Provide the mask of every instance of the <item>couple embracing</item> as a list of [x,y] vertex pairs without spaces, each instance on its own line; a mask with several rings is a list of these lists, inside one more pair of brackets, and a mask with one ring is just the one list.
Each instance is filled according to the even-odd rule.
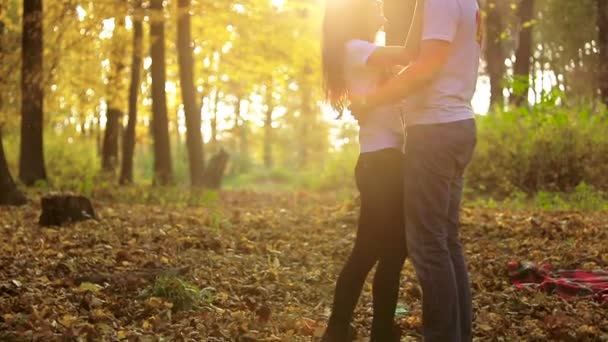
[[[376,0],[326,0],[326,11],[323,26],[323,73],[327,100],[335,110],[342,111],[348,106],[359,122],[360,130],[359,138],[361,151],[355,170],[356,183],[360,192],[361,204],[358,230],[354,247],[337,280],[332,311],[323,342],[347,341],[349,325],[364,282],[370,270],[377,264],[373,285],[373,320],[370,337],[372,342],[398,341],[400,334],[393,322],[399,290],[400,273],[406,256],[411,257],[423,294],[423,335],[426,342],[472,341],[472,298],[467,268],[459,236],[459,216],[463,185],[463,174],[472,157],[476,142],[476,127],[471,102],[476,85],[481,46],[479,6],[476,0],[424,0],[420,45],[414,50],[397,46],[381,46],[373,43],[377,32],[385,23],[381,3]],[[385,70],[404,65],[397,74],[387,78]]]

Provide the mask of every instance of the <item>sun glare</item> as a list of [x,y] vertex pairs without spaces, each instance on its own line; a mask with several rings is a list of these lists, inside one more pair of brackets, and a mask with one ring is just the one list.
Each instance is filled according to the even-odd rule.
[[78,18],[79,21],[83,21],[86,17],[87,13],[84,9],[83,7],[79,6],[78,5],[76,9]]
[[277,8],[282,8],[285,4],[286,0],[270,0],[272,5],[273,6]]

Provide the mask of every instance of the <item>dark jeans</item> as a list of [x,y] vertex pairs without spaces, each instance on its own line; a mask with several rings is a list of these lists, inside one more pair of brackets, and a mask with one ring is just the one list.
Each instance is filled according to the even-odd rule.
[[373,285],[373,306],[372,341],[393,341],[393,323],[399,289],[399,280],[402,267],[407,254],[405,239],[403,204],[402,152],[393,148],[360,154],[355,171],[357,185],[360,192],[361,204],[359,224],[355,244],[351,254],[341,272],[337,281],[332,313],[323,341],[346,341],[348,329],[365,280],[372,267],[377,264]]
[[425,342],[472,341],[472,300],[467,268],[459,236],[459,219],[460,205],[463,189],[463,174],[472,157],[476,142],[476,126],[474,120],[465,120],[451,123],[430,125],[418,125],[407,128],[404,169],[404,181],[406,229],[408,235],[407,246],[423,292],[423,333]]

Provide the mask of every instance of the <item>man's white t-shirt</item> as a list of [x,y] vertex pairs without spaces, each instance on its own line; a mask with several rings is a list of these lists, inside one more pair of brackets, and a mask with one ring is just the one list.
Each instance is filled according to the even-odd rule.
[[[379,107],[373,110],[364,122],[360,123],[359,136],[360,149],[361,153],[370,152],[388,148],[394,148],[401,149],[404,141],[403,125],[400,115],[401,108],[397,105],[389,105]],[[374,43],[362,40],[349,40],[345,47],[345,58],[344,71],[347,88],[351,94],[364,95],[374,91],[379,85],[382,80],[383,70],[378,68],[367,65],[367,60],[373,52],[378,46]]]
[[405,125],[446,123],[474,118],[471,102],[476,87],[481,49],[481,35],[480,14],[477,0],[424,0],[424,14],[422,34],[422,40],[443,40],[451,43],[451,52],[444,67],[432,83],[407,96],[403,102]]

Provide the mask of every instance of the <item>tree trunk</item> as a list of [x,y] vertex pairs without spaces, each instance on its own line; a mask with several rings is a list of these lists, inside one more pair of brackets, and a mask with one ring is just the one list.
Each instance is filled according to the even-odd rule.
[[116,25],[114,29],[112,46],[110,54],[111,72],[108,78],[106,123],[102,148],[102,171],[113,173],[117,169],[119,158],[118,154],[119,148],[119,139],[122,117],[125,115],[122,109],[123,101],[121,101],[123,89],[123,73],[125,66],[123,61],[125,52],[124,45],[124,41],[125,21],[125,17],[115,17]]
[[[27,201],[26,197],[19,190],[13,179],[9,169],[4,150],[3,144],[2,127],[2,123],[0,123],[0,205],[24,205]],[[0,42],[3,42],[4,30],[4,23],[0,20]],[[0,44],[0,62],[4,62],[4,48],[3,44]],[[3,94],[0,94],[0,112],[2,111],[4,102]],[[4,84],[4,75],[0,75],[0,84]]]
[[217,147],[218,139],[217,137],[218,133],[217,121],[218,107],[220,97],[219,94],[219,90],[215,91],[213,106],[213,113],[212,117],[210,121],[211,129],[211,138],[212,146],[214,146],[214,150]]
[[235,127],[237,130],[239,138],[239,149],[240,171],[245,172],[249,169],[250,159],[249,160],[249,154],[248,131],[247,122],[242,116],[242,104],[243,100],[240,94],[237,98],[235,106]]
[[102,149],[101,128],[101,115],[99,111],[96,112],[96,117],[94,121],[95,130],[96,138],[96,143],[97,153],[99,157],[101,154]]
[[597,22],[598,28],[599,64],[599,71],[598,76],[602,102],[608,106],[608,1],[604,0],[597,0],[598,17]]
[[190,9],[191,0],[178,0],[177,37],[180,83],[185,115],[185,121],[187,130],[186,135],[189,163],[191,185],[195,187],[202,186],[204,181],[204,158],[203,139],[201,129],[201,112],[196,97],[196,91],[194,83],[194,62],[192,54],[191,22]]
[[272,94],[272,80],[267,87],[266,92],[266,96],[265,103],[267,107],[265,114],[264,127],[264,164],[266,168],[271,168],[273,165],[272,149],[273,131],[272,124],[273,120],[272,115],[274,110],[274,106]]
[[0,126],[0,205],[23,205],[27,203],[27,200],[23,193],[20,191],[14,181],[10,172],[4,151],[2,131]]
[[[416,6],[417,0],[384,0],[384,10],[387,21],[385,25],[386,41],[386,45],[405,45],[410,27],[414,28],[412,31],[412,37],[415,37],[416,25],[411,26],[414,19],[414,9]],[[421,0],[419,6],[423,6]]]
[[309,146],[311,130],[313,126],[314,115],[311,102],[312,102],[312,91],[310,82],[307,81],[307,75],[310,75],[308,68],[305,69],[300,88],[301,103],[300,105],[301,111],[300,118],[300,140],[299,167],[305,167],[309,162]]
[[213,189],[220,189],[229,158],[228,154],[223,148],[219,148],[221,149],[214,155],[210,159],[204,173],[205,187]]
[[108,107],[107,113],[106,117],[107,117],[106,125],[104,133],[104,137],[102,145],[102,170],[106,172],[114,172],[116,168],[118,159],[118,139],[120,128],[120,121],[123,115],[123,113],[118,109],[114,107]]
[[166,76],[166,70],[165,49],[164,42],[165,38],[163,0],[151,0],[151,26],[150,30],[151,38],[151,51],[150,53],[152,61],[151,67],[152,83],[152,110],[153,114],[152,121],[152,127],[154,142],[154,185],[168,185],[172,180],[172,170],[167,111],[166,94],[165,90]]
[[487,36],[486,45],[486,56],[487,70],[490,81],[491,92],[490,105],[502,107],[504,104],[503,85],[504,77],[506,71],[505,64],[505,55],[503,45],[503,41],[501,37],[504,29],[503,25],[502,16],[496,1],[501,0],[487,1],[486,14],[487,12],[486,27]]
[[42,0],[29,0],[23,2],[22,66],[21,88],[22,106],[21,138],[19,168],[19,177],[24,184],[33,185],[37,180],[47,180],[45,167],[43,145],[43,29],[42,25],[43,13]]
[[128,121],[124,136],[123,147],[121,172],[120,179],[120,184],[128,184],[133,183],[133,163],[136,132],[138,97],[140,85],[142,57],[143,51],[143,17],[141,11],[141,0],[137,0],[134,8],[133,23],[133,42],[131,76],[131,81],[129,90]]
[[520,21],[519,43],[516,52],[516,60],[513,68],[515,85],[513,85],[515,89],[512,95],[512,103],[519,106],[527,103],[528,93],[530,86],[530,67],[532,52],[532,33],[534,14],[535,0],[522,0],[520,5],[518,14]]

